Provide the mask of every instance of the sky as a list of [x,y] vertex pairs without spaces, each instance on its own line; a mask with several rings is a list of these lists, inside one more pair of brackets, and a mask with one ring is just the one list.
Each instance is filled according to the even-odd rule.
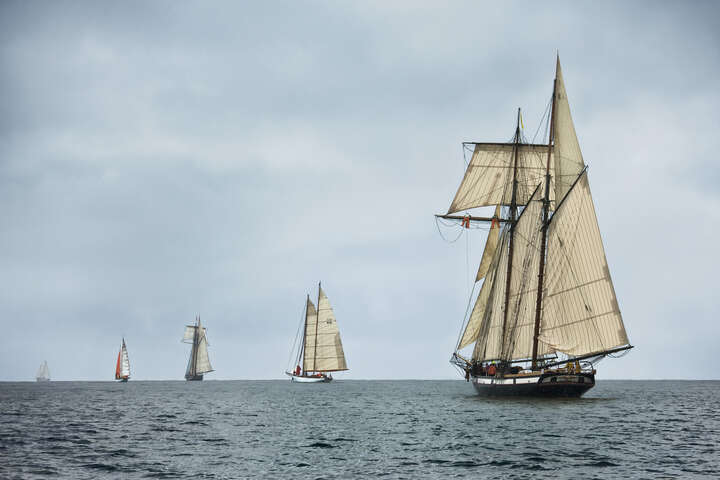
[[[190,347],[180,342],[185,326],[199,314],[207,328],[214,371],[206,379],[283,379],[307,294],[316,297],[319,280],[333,304],[350,370],[337,376],[346,379],[460,379],[450,363],[484,241],[482,230],[473,230],[452,243],[444,242],[432,215],[446,212],[464,172],[462,141],[507,141],[514,133],[516,109],[522,107],[526,137],[532,138],[550,98],[557,52],[589,176],[605,248],[628,335],[635,348],[623,358],[598,363],[598,379],[720,379],[716,366],[720,333],[717,269],[720,264],[720,189],[719,142],[720,5],[713,2],[389,2],[377,1],[177,2],[3,1],[0,5],[0,322],[0,381],[32,380],[41,362],[47,359],[53,380],[111,380],[122,337],[128,344],[133,380],[182,379]],[[445,227],[441,233],[453,240],[459,230]]]

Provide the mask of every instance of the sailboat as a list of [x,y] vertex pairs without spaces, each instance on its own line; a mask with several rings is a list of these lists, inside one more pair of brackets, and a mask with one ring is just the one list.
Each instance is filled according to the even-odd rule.
[[[436,217],[462,222],[462,227],[484,224],[490,228],[475,282],[483,281],[471,312],[464,322],[451,362],[460,368],[479,394],[491,396],[519,395],[579,397],[595,385],[596,363],[603,358],[633,348],[629,343],[606,259],[584,162],[572,120],[566,91],[558,57],[549,116],[548,144],[528,144],[521,131],[522,119],[519,109],[513,140],[508,143],[463,143],[472,156],[463,179],[447,213]],[[473,216],[467,211],[480,207],[496,207],[493,216]]]
[[184,333],[183,342],[192,344],[190,355],[185,375],[186,381],[202,381],[205,374],[214,371],[210,363],[208,352],[208,345],[206,333],[206,328],[202,327],[200,318],[198,315],[195,320],[195,325],[187,325]]
[[47,363],[47,361],[44,361],[40,366],[36,375],[36,381],[39,382],[49,382],[50,380],[50,374],[49,369]]
[[122,342],[121,347],[118,354],[116,366],[115,379],[123,382],[127,382],[130,377],[130,370],[129,359],[127,349],[124,338],[123,338]]
[[332,372],[348,370],[336,318],[328,298],[319,283],[317,309],[308,295],[306,301],[302,331],[300,342],[296,341],[298,348],[294,371],[286,371],[292,382],[307,383],[332,382]]

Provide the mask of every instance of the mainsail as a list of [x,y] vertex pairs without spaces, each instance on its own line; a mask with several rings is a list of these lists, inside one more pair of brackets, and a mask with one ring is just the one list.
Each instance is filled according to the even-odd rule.
[[333,310],[325,293],[320,286],[319,290],[317,311],[308,297],[306,312],[303,351],[303,370],[307,372],[327,372],[348,370],[337,323]]
[[183,337],[183,342],[192,344],[192,348],[190,354],[186,371],[186,378],[190,378],[199,375],[213,371],[213,369],[209,359],[206,329],[202,327],[199,315],[196,319],[196,325],[187,325]]
[[[484,206],[497,205],[476,281],[484,281],[456,348],[456,352],[473,344],[472,362],[531,362],[534,369],[538,359],[561,353],[573,359],[599,356],[630,347],[606,260],[585,167],[571,116],[558,59],[551,114],[550,137],[547,145],[523,144],[518,123],[514,144],[475,144],[474,154],[448,213]],[[509,206],[502,230],[496,220],[500,206]]]
[[40,366],[36,375],[36,379],[39,381],[43,381],[50,380],[50,375],[49,368],[47,364],[47,361],[44,361]]
[[123,340],[118,355],[116,366],[115,379],[125,379],[129,378],[130,374],[130,369],[129,358],[126,345],[124,339]]

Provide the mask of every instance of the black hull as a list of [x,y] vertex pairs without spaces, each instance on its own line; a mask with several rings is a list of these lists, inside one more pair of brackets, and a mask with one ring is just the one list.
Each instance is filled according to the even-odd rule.
[[125,383],[128,382],[129,378],[117,378],[119,379],[115,379],[117,380],[121,383]]
[[201,373],[200,375],[188,376],[184,377],[186,378],[186,381],[201,381],[203,380],[203,376]]
[[578,398],[595,385],[594,375],[590,373],[566,374],[549,373],[534,377],[523,377],[498,379],[491,377],[472,377],[472,383],[477,393],[482,396],[495,397],[544,397],[548,398],[567,397],[573,397]]

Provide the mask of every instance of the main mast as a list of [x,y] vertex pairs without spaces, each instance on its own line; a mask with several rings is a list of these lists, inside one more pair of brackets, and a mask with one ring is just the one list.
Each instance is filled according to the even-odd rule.
[[306,304],[305,308],[304,323],[302,341],[300,348],[299,357],[299,362],[302,361],[302,371],[304,375],[305,369],[305,359],[304,354],[307,332],[307,328],[308,306],[310,302],[309,299],[309,294],[307,294]]
[[507,275],[505,297],[505,307],[503,319],[503,330],[502,337],[501,352],[505,345],[507,330],[507,321],[510,297],[510,291],[512,275],[512,267],[514,247],[514,235],[517,212],[517,187],[518,183],[517,179],[518,155],[520,140],[520,108],[518,108],[516,128],[513,152],[513,177],[511,198],[509,218],[510,228]]
[[[556,69],[556,74],[553,85],[552,101],[548,145],[545,181],[545,194],[543,200],[543,219],[540,249],[540,257],[535,322],[534,326],[531,369],[538,370],[537,360],[537,356],[540,322],[541,318],[543,285],[544,279],[545,258],[547,246],[547,233],[550,201],[549,197],[550,193],[550,164],[554,139],[554,126],[557,80],[557,66]],[[556,198],[556,202],[562,200]]]

